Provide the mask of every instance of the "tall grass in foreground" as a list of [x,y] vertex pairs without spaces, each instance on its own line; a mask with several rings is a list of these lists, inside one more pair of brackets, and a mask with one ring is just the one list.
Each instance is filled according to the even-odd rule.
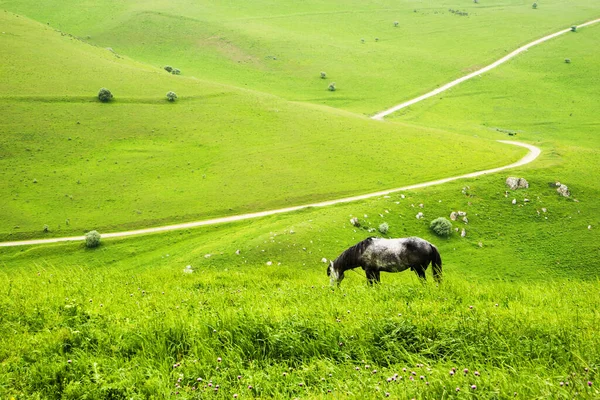
[[470,282],[450,278],[441,287],[423,286],[407,274],[405,283],[385,284],[371,288],[351,280],[335,291],[325,285],[325,271],[304,268],[298,272],[287,267],[246,266],[184,273],[181,269],[168,267],[125,272],[110,268],[32,267],[0,273],[0,398],[207,398],[299,397],[310,398],[340,397],[379,398],[481,398],[597,398],[600,394],[597,380],[600,343],[600,316],[595,306],[600,302],[600,283],[562,280],[543,283]]

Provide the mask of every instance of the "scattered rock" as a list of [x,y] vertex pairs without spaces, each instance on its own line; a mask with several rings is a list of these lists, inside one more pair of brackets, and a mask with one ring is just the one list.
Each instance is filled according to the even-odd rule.
[[547,208],[542,208],[542,212],[545,213],[547,212]]
[[466,212],[462,211],[458,211],[458,216],[463,217],[464,217],[468,214]]
[[405,195],[403,194],[400,195],[401,199],[405,199]]
[[516,199],[513,199],[512,202],[513,205],[517,203]]
[[421,212],[419,212],[416,216],[417,219],[422,219],[424,216],[425,215]]
[[529,186],[528,182],[524,178],[508,177],[506,180],[506,185],[512,190],[514,190],[524,188],[529,188]]
[[354,217],[350,219],[350,223],[354,226],[356,227],[360,227],[360,223],[357,217]]
[[213,255],[211,254],[206,254],[203,256],[207,259],[211,257]]
[[450,213],[450,218],[452,221],[456,221],[457,219],[458,214],[457,213],[453,211],[453,212]]
[[468,224],[468,219],[465,215],[462,219],[462,221],[466,224]]
[[328,262],[327,258],[322,258],[321,261],[323,263],[328,263]]
[[557,192],[561,195],[565,197],[570,197],[571,194],[567,186],[563,184],[562,184],[557,188]]
[[420,204],[419,205],[420,208],[424,208],[424,204],[422,203]]
[[272,261],[270,261],[266,262],[267,267],[268,266],[271,266],[272,265]]
[[190,274],[194,272],[191,266],[192,265],[188,265],[183,269],[183,273],[185,273]]
[[589,229],[587,230],[589,230],[593,229],[592,228],[591,224],[590,226],[589,224],[587,228]]
[[236,256],[237,255],[240,255],[240,249],[239,249],[235,251]]
[[483,243],[481,242],[479,242],[478,245],[480,248],[483,247]]
[[466,230],[463,228],[461,231],[461,237],[465,237],[466,235]]

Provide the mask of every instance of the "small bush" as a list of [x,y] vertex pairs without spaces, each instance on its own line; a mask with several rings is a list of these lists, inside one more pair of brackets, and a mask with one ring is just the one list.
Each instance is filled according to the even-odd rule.
[[94,248],[99,246],[100,245],[101,235],[96,231],[95,230],[88,232],[85,236],[85,243],[87,248]]
[[173,68],[171,72],[174,75],[180,75],[181,71],[179,69],[175,68]]
[[178,97],[175,92],[171,91],[168,91],[166,95],[168,101],[172,102],[176,100]]
[[398,21],[394,21],[394,27],[398,27],[399,23]]
[[49,231],[49,227],[46,223],[46,225],[44,225],[43,230],[44,233],[48,233]]
[[361,38],[361,43],[365,44],[363,43],[365,43],[365,39],[363,38]]
[[565,63],[571,63],[571,60],[569,58],[565,58]]
[[102,102],[109,102],[113,97],[112,93],[108,89],[104,88],[101,88],[98,93],[98,99]]
[[447,237],[451,235],[452,229],[452,223],[444,217],[439,217],[431,222],[430,227],[438,236]]
[[164,67],[164,71],[165,70],[170,73],[174,70],[173,69],[171,66],[168,65]]
[[571,31],[574,32],[578,31],[577,30],[577,25],[576,27],[575,25],[571,27]]
[[385,222],[381,224],[380,224],[378,228],[379,232],[385,235],[386,234],[388,233],[389,229],[389,225]]
[[328,89],[330,91],[335,91],[336,89],[335,82],[333,82],[329,84]]
[[326,72],[323,72],[323,70],[320,74],[321,79],[325,79],[327,77]]
[[533,10],[534,9],[537,9],[537,2],[534,2],[532,5]]
[[376,36],[375,41],[378,42],[379,40],[378,36],[377,38]]

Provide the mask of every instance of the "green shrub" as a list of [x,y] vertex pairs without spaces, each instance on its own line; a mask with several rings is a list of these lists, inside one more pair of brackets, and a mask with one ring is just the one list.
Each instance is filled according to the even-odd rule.
[[173,69],[171,66],[168,65],[164,67],[164,71],[165,70],[170,73],[174,70]]
[[565,58],[565,63],[571,63],[571,60],[569,58]]
[[178,97],[175,92],[171,91],[168,91],[166,95],[168,101],[172,102],[176,100]]
[[43,230],[44,233],[48,233],[49,231],[49,227],[46,223],[46,225],[44,225]]
[[573,25],[571,28],[571,30],[572,32],[576,32],[577,30],[577,26]]
[[389,229],[389,225],[385,222],[381,224],[380,224],[378,228],[379,232],[385,235],[386,234],[388,233]]
[[431,222],[430,227],[433,231],[433,232],[439,236],[446,237],[450,236],[452,229],[452,223],[444,217],[439,217]]
[[101,88],[98,93],[98,99],[102,102],[109,102],[113,97],[112,93],[108,89],[104,88]]
[[326,77],[326,72],[321,71],[323,72],[320,73],[321,79],[325,79]]
[[537,9],[537,2],[534,2],[532,5],[533,10],[534,9]]
[[333,82],[329,84],[328,89],[330,91],[335,91],[336,89],[335,82]]
[[398,27],[399,23],[398,21],[394,21],[394,27]]
[[87,248],[94,248],[99,246],[100,245],[101,235],[96,231],[95,230],[88,232],[85,236],[85,243]]
[[181,71],[179,69],[175,68],[173,68],[171,72],[174,75],[180,75]]

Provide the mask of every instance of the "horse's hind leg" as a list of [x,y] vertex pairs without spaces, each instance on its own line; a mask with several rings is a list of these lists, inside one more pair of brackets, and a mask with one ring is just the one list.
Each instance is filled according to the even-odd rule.
[[425,270],[426,269],[421,266],[416,266],[412,268],[415,272],[423,284],[426,280]]
[[367,269],[366,271],[365,269],[367,279],[369,285],[373,285],[375,283],[379,283],[380,281],[380,271],[372,269]]

